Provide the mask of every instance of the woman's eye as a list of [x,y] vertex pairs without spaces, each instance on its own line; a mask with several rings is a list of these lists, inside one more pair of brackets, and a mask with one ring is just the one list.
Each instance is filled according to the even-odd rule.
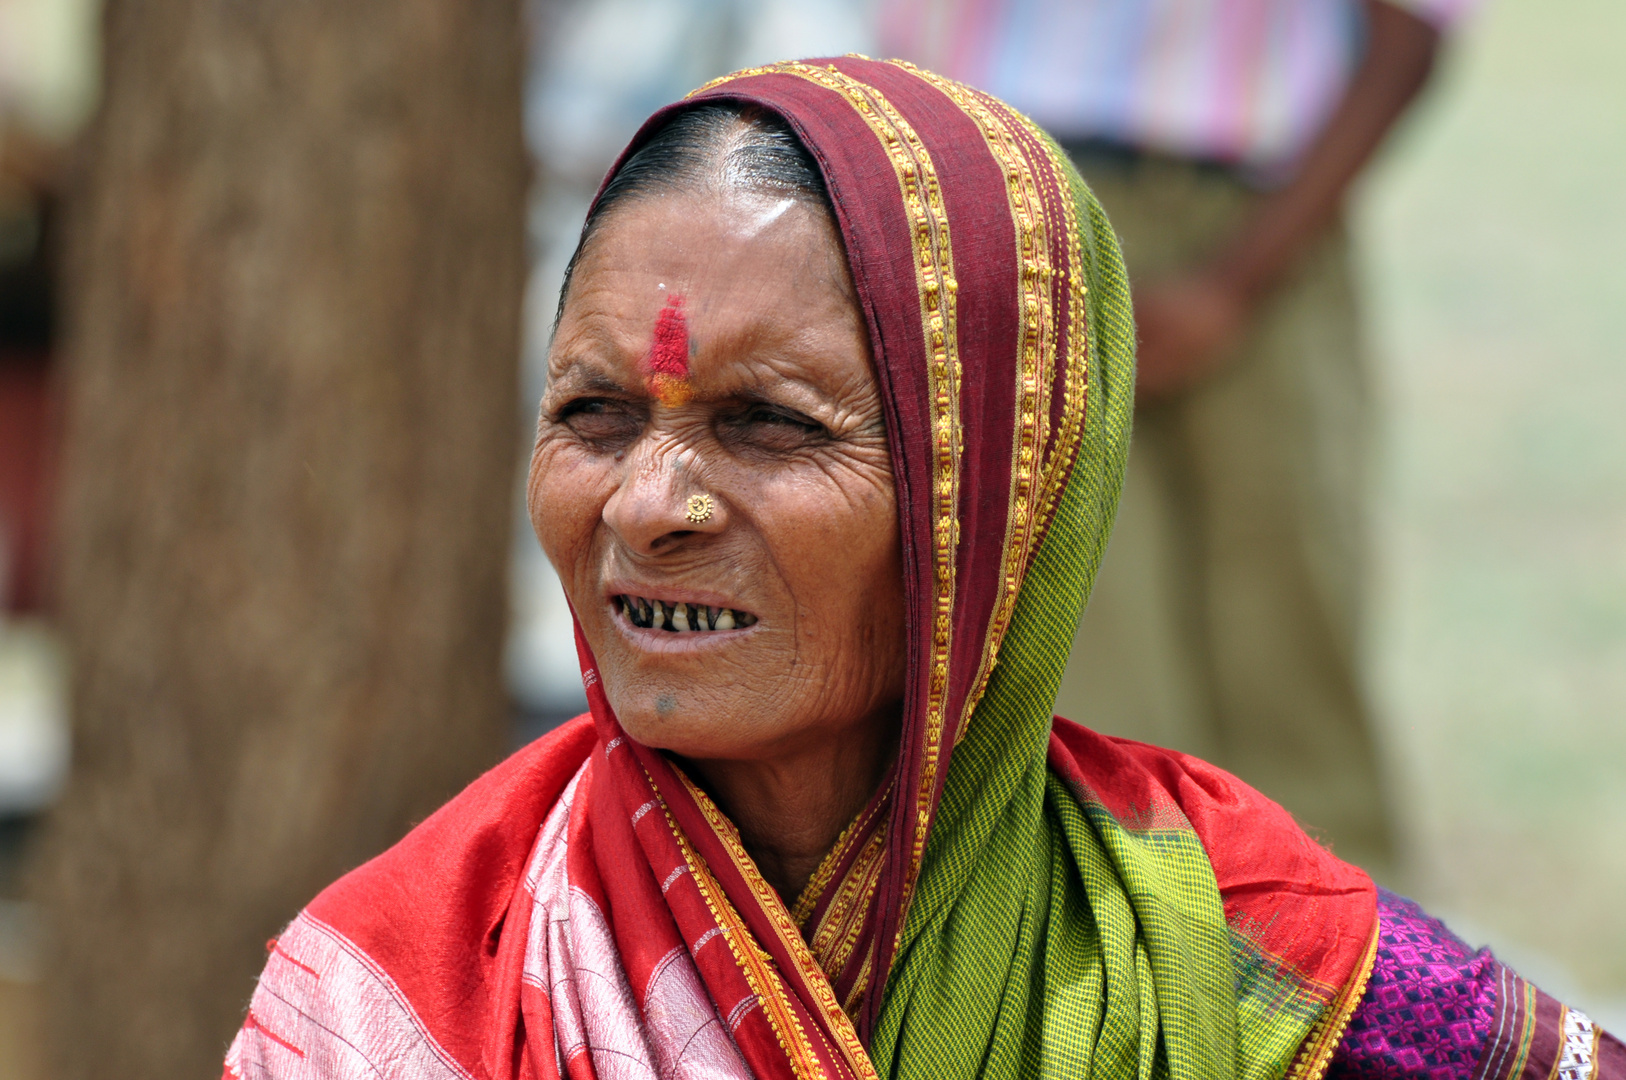
[[776,426],[786,426],[811,432],[819,429],[819,425],[805,418],[796,417],[773,409],[760,408],[751,410],[747,418],[752,423]]
[[643,424],[643,414],[627,403],[613,399],[587,398],[568,402],[556,411],[555,422],[563,424],[584,441],[594,445],[605,446],[627,442],[636,437]]
[[722,423],[722,439],[745,448],[754,448],[772,451],[793,450],[824,439],[828,435],[823,425],[801,414],[770,406],[753,406]]

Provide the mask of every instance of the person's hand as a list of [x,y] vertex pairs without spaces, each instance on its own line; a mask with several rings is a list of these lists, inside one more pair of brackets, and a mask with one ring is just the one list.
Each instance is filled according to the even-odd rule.
[[1170,397],[1194,386],[1219,368],[1228,348],[1243,331],[1248,305],[1244,297],[1215,274],[1201,274],[1151,283],[1134,291],[1134,305],[1139,339],[1137,390],[1140,399],[1150,401]]

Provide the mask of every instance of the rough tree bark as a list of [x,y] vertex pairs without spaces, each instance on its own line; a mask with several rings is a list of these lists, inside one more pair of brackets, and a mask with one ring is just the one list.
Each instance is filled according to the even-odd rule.
[[326,882],[383,848],[503,752],[506,708],[499,667],[512,478],[526,168],[521,139],[521,34],[517,0],[110,0],[105,18],[106,95],[70,209],[69,407],[60,552],[62,614],[74,658],[75,774],[47,839],[39,884],[56,930],[46,989],[58,1078],[215,1076],[264,958],[264,942]]

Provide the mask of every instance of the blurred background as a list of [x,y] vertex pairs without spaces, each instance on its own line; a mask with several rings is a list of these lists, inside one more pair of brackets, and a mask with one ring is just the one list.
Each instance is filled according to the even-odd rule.
[[[260,961],[237,943],[264,940],[327,880],[384,847],[480,769],[584,707],[566,605],[524,517],[522,480],[561,273],[592,192],[614,155],[649,112],[719,73],[784,57],[878,50],[874,10],[867,0],[561,0],[451,14],[445,0],[404,2],[387,29],[349,0],[256,14],[202,0],[100,7],[95,0],[0,0],[0,1078],[95,1075],[131,1045],[64,1021],[165,1031],[141,1043],[152,1076],[194,1071],[224,1052]],[[1626,288],[1625,8],[1608,0],[1490,0],[1455,34],[1435,79],[1350,198],[1379,407],[1363,660],[1404,858],[1394,879],[1459,930],[1615,1031],[1626,1031]]]

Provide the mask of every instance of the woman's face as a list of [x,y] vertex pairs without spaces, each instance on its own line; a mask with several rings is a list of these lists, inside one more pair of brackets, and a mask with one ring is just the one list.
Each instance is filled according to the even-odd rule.
[[640,196],[611,210],[578,263],[549,359],[549,379],[529,481],[531,518],[594,651],[607,697],[632,738],[696,760],[766,759],[844,735],[863,744],[886,738],[897,723],[904,679],[904,604],[898,519],[881,403],[839,239],[826,213],[804,201],[728,189]]

